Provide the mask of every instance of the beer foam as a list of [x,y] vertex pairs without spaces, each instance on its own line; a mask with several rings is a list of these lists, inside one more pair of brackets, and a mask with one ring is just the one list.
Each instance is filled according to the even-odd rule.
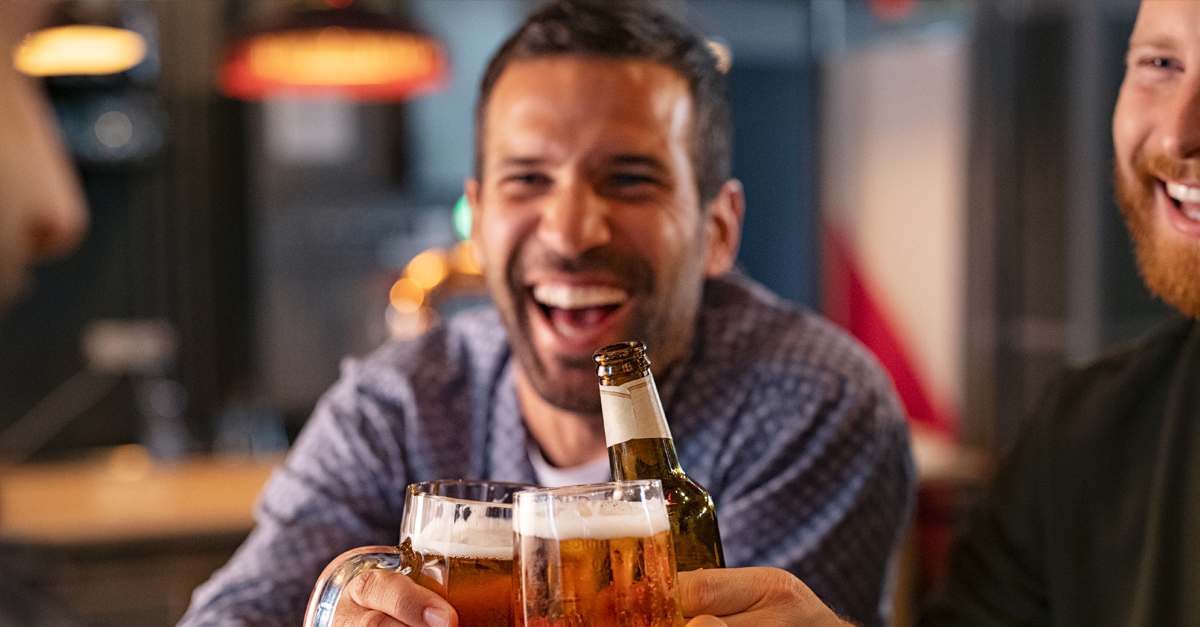
[[486,517],[478,511],[476,515],[451,521],[440,518],[431,519],[411,537],[412,545],[415,550],[422,553],[435,552],[449,557],[472,558],[500,558],[507,559],[512,557],[513,526],[510,517]]
[[434,553],[450,558],[471,559],[490,559],[509,560],[513,559],[513,553],[511,532],[506,537],[508,543],[500,544],[485,543],[481,544],[470,544],[459,542],[448,542],[424,539],[413,537],[412,542],[413,550],[421,554]]
[[601,500],[576,500],[556,502],[527,508],[523,506],[518,510],[518,528],[521,535],[560,540],[575,539],[610,539],[628,537],[648,537],[669,529],[670,525],[663,499],[647,499],[645,504],[633,502]]

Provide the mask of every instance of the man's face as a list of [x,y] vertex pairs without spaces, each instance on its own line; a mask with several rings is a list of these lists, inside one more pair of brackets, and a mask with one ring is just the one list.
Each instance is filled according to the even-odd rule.
[[3,1],[0,23],[0,309],[12,301],[27,284],[30,264],[61,253],[75,245],[82,235],[87,220],[78,185],[63,152],[45,100],[31,80],[18,74],[12,67],[11,53],[27,31],[35,26],[37,9],[34,2],[25,0]]
[[656,364],[667,364],[685,352],[693,334],[704,277],[726,270],[736,249],[736,231],[728,233],[727,204],[717,200],[718,210],[701,212],[690,154],[692,102],[686,81],[674,70],[652,62],[561,56],[514,62],[500,75],[486,111],[482,179],[466,183],[474,214],[473,235],[493,300],[507,327],[520,370],[539,395],[556,407],[579,413],[600,413],[592,352],[610,343],[636,339],[646,342]]
[[1135,244],[1139,266],[1151,291],[1190,316],[1200,318],[1200,2],[1163,0],[1143,2],[1131,37],[1125,78],[1120,90],[1113,121],[1118,200]]

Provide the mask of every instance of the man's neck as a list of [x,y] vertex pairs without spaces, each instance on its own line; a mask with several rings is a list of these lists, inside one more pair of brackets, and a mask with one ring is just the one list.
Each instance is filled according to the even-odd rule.
[[539,447],[545,460],[555,467],[568,468],[601,458],[607,454],[607,448],[601,415],[589,416],[563,410],[550,404],[540,396],[528,381],[518,364],[516,370],[516,383],[518,399],[521,405],[529,432]]

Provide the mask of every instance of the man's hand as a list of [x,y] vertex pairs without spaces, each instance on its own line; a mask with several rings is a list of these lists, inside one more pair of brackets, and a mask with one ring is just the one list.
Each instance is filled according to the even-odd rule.
[[457,615],[450,604],[436,593],[421,586],[405,575],[388,570],[376,570],[366,572],[352,579],[344,589],[331,622],[333,627],[457,627]]
[[853,627],[853,624],[842,620],[828,607],[800,580],[786,571],[777,568],[753,567],[752,568],[710,569],[678,573],[678,585],[682,613],[689,621],[686,627],[760,627],[783,626],[827,627]]

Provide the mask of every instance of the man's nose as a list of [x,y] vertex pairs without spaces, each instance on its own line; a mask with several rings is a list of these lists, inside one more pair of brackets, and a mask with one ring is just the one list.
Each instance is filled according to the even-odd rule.
[[52,259],[72,250],[79,242],[85,232],[87,224],[87,214],[81,199],[74,189],[71,181],[64,181],[60,183],[42,188],[42,194],[32,200],[34,204],[30,209],[25,225],[25,235],[31,258],[37,261]]
[[609,220],[607,203],[584,181],[565,181],[547,201],[542,212],[538,228],[538,235],[545,245],[561,256],[569,258],[577,257],[588,250],[609,243],[612,236]]
[[1200,156],[1200,71],[1188,77],[1181,85],[1174,95],[1163,120],[1163,149],[1166,156],[1178,159],[1192,158]]

